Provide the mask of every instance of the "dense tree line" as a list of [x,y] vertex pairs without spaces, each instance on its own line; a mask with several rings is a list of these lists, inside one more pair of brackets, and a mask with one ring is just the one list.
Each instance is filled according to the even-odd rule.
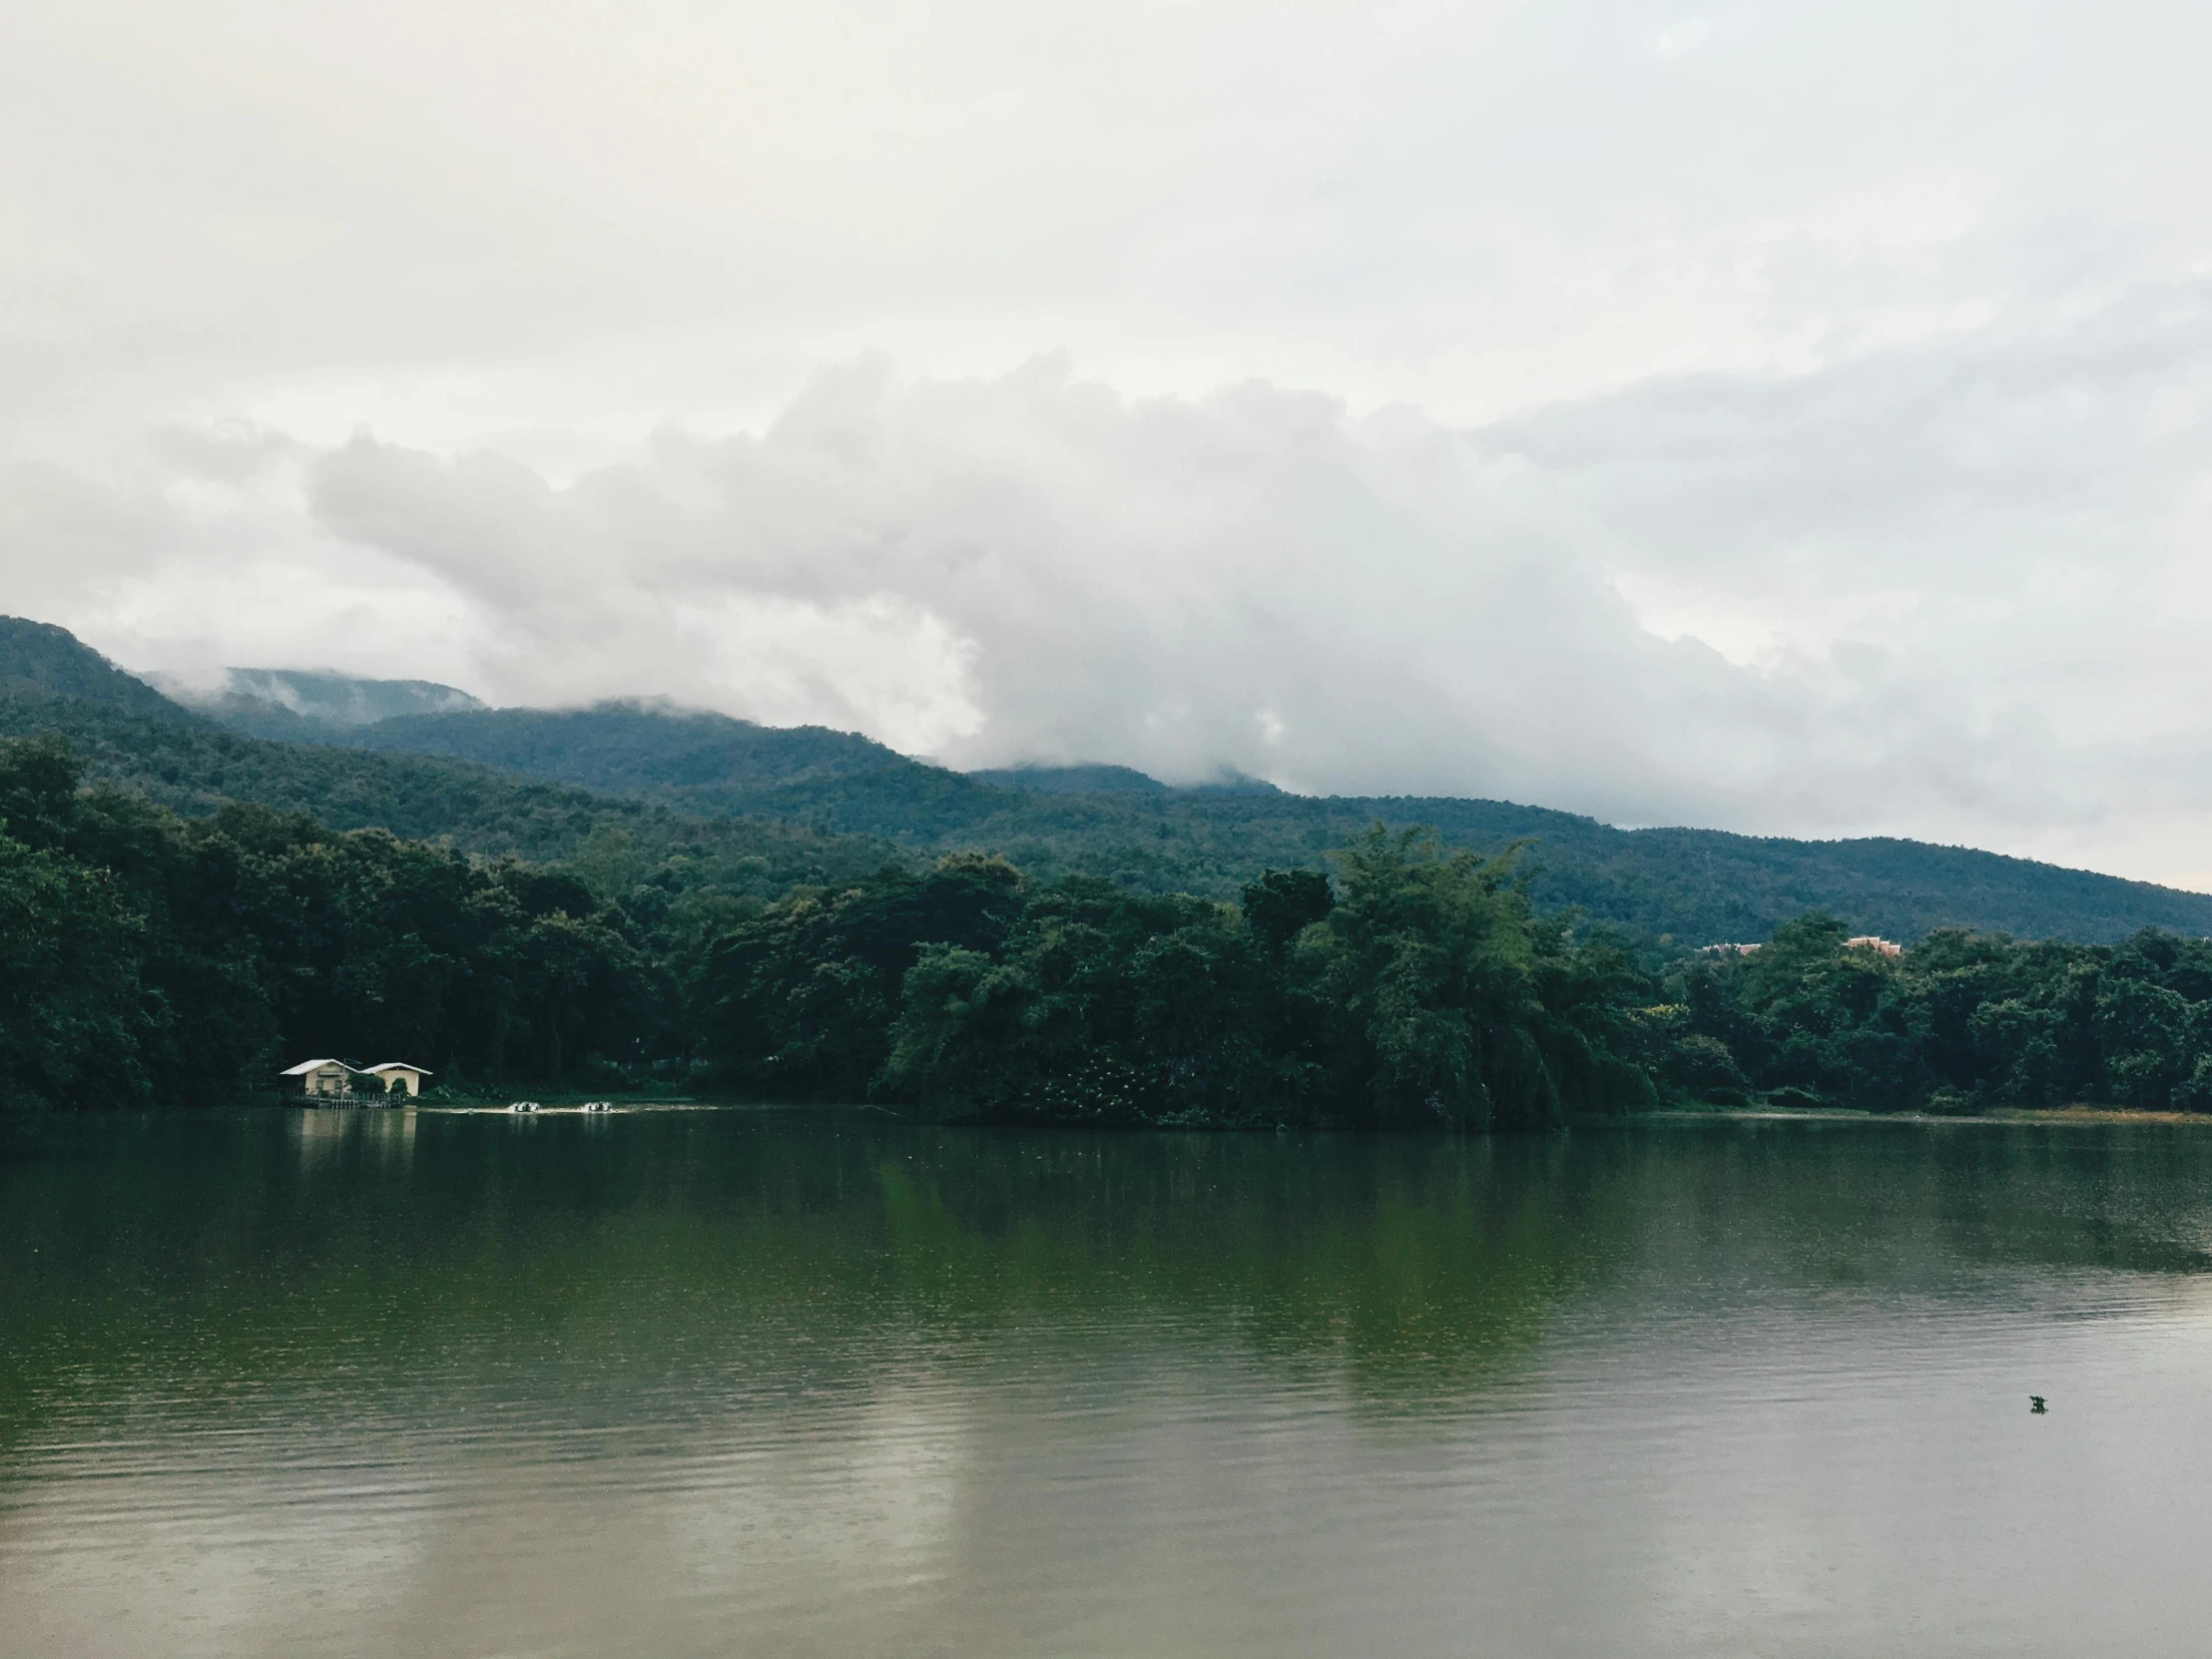
[[1815,913],[1790,923],[1753,953],[1679,962],[1663,979],[1667,998],[1646,1016],[1660,1036],[1655,1069],[1664,1087],[1681,1095],[1729,1103],[1761,1098],[1791,1103],[1831,1102],[1871,1108],[1950,1111],[2087,1102],[2150,1108],[2212,1109],[2212,942],[2146,929],[2118,947],[2014,941],[1998,936],[1943,929],[1898,954],[1848,940],[1844,923]]
[[1108,1124],[1340,1124],[1385,1126],[1543,1126],[1575,1109],[1632,1107],[1654,1098],[1645,1073],[1625,1057],[1644,981],[1619,945],[1571,942],[1564,921],[1538,919],[1508,860],[1445,850],[1430,832],[1373,830],[1340,853],[1338,891],[1320,871],[1267,872],[1235,903],[1136,893],[1085,875],[1033,887],[1002,859],[954,856],[921,877],[894,870],[843,892],[799,894],[723,936],[704,965],[700,995],[707,1052],[721,1076],[738,1089],[795,1098],[891,1100],[937,1118]]
[[0,745],[0,1099],[11,1105],[205,1104],[268,1085],[285,1061],[319,1055],[409,1060],[472,1077],[563,1078],[597,1062],[638,1060],[666,1040],[672,991],[665,966],[643,955],[620,915],[607,916],[575,874],[510,860],[481,860],[376,830],[335,833],[305,816],[241,805],[192,821],[120,791],[81,791],[79,763],[59,743]]
[[1815,913],[1745,956],[1682,956],[1537,910],[1513,853],[1485,860],[1422,830],[1372,829],[1332,854],[1332,870],[1266,871],[1233,901],[1149,892],[1084,873],[1037,881],[998,857],[957,853],[922,871],[894,860],[863,873],[773,866],[603,829],[560,865],[485,855],[245,805],[188,820],[131,792],[84,788],[80,762],[58,741],[0,743],[0,1099],[12,1105],[207,1104],[270,1087],[282,1064],[316,1055],[422,1063],[455,1088],[680,1089],[762,1099],[880,1103],[903,1113],[955,1121],[1153,1124],[1528,1127],[1670,1102],[1772,1102],[1946,1110],[2083,1101],[2212,1109],[2212,943],[2147,930],[2122,946],[2072,946],[1944,930],[1898,954],[1847,941],[1844,924]]
[[1644,983],[1618,945],[1572,942],[1564,921],[1538,919],[1509,862],[1444,850],[1432,834],[1373,832],[1342,853],[1336,886],[1317,871],[1266,874],[1235,903],[1129,891],[1092,876],[1035,884],[999,858],[956,855],[919,874],[893,861],[864,878],[797,884],[771,902],[711,861],[600,839],[566,867],[471,855],[375,830],[333,831],[306,816],[238,805],[192,820],[115,789],[86,790],[72,753],[47,740],[0,745],[0,1095],[17,1106],[222,1101],[267,1085],[283,1062],[320,1054],[426,1063],[453,1085],[690,1086],[789,1100],[879,1100],[936,1117],[1001,1121],[1535,1125],[1589,1104],[1636,1104],[1650,1088],[1622,1051]]

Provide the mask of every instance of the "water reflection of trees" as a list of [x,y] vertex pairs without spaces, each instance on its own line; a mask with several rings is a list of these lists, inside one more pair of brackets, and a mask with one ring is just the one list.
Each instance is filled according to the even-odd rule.
[[587,1386],[613,1410],[626,1389],[703,1382],[726,1390],[863,1386],[872,1372],[987,1354],[1013,1340],[1063,1351],[1214,1354],[1348,1383],[1359,1398],[1459,1398],[1517,1373],[1564,1312],[1635,1321],[1657,1300],[1726,1302],[1837,1289],[1884,1295],[1976,1295],[2054,1268],[2196,1273],[2207,1265],[2206,1184],[2212,1141],[2183,1129],[1790,1124],[1628,1129],[1550,1138],[1038,1134],[910,1129],[873,1118],[707,1114],[530,1123],[393,1113],[230,1117],[62,1119],[13,1126],[0,1181],[0,1417],[12,1442],[54,1398],[218,1379],[269,1386],[341,1375],[347,1389]]

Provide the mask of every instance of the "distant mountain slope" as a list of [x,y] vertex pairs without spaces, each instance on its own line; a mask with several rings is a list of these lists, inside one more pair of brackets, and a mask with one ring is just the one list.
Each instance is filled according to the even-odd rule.
[[347,739],[378,750],[449,756],[609,792],[683,798],[704,792],[698,804],[716,807],[731,793],[875,772],[935,772],[865,738],[819,727],[769,728],[717,714],[625,700],[572,710],[508,709],[414,715],[381,721]]
[[1526,837],[1539,870],[1532,889],[1547,903],[1571,903],[1639,933],[1690,943],[1764,940],[1780,922],[1815,908],[1830,910],[1858,928],[1906,941],[1942,926],[1966,926],[2028,938],[2063,937],[2085,942],[2114,942],[2147,925],[2193,935],[2212,934],[2212,896],[1977,850],[1886,837],[1815,841],[1692,829],[1621,830],[1584,817],[1518,805],[1442,798],[1327,799],[1286,798],[1250,804],[1235,798],[1194,799],[1188,811],[1204,820],[1219,843],[1279,839],[1286,853],[1293,844],[1335,843],[1372,821],[1431,824],[1451,841],[1488,848]]
[[1698,830],[1622,830],[1576,815],[1511,804],[1448,798],[1304,798],[1256,788],[1171,789],[1125,767],[1022,768],[967,776],[910,760],[864,738],[816,728],[780,729],[635,703],[568,711],[492,710],[382,722],[350,738],[383,751],[433,752],[600,791],[660,800],[691,813],[801,823],[829,831],[878,836],[920,850],[974,847],[1000,851],[1041,876],[1082,870],[1142,888],[1228,895],[1264,866],[1311,865],[1373,822],[1435,825],[1452,842],[1489,850],[1532,838],[1533,893],[1546,905],[1574,905],[1641,934],[1686,943],[1763,939],[1781,922],[1812,908],[1830,908],[1858,928],[1909,939],[1945,924],[2092,941],[2118,939],[2147,924],[2192,934],[2212,933],[2212,897],[1966,849],[1886,838],[1817,842]]
[[342,735],[346,730],[409,715],[453,713],[484,708],[479,700],[456,688],[419,680],[373,680],[320,671],[232,668],[216,688],[206,691],[174,678],[150,675],[150,681],[173,700],[248,735],[291,742],[321,741]]
[[88,781],[129,790],[192,817],[238,801],[308,814],[337,829],[383,828],[408,838],[444,839],[465,850],[546,860],[578,860],[643,876],[673,857],[732,890],[773,898],[795,883],[854,880],[903,855],[886,840],[721,816],[704,820],[640,798],[614,799],[448,759],[382,754],[336,746],[295,746],[227,732],[175,708],[151,718],[109,701],[50,695],[20,681],[0,686],[0,738],[62,737],[87,767]]
[[108,706],[150,719],[197,724],[195,717],[57,626],[13,617],[0,617],[0,688],[16,688]]
[[1171,787],[1133,768],[1110,765],[1036,766],[977,770],[965,776],[1001,788],[1047,794],[1114,794],[1165,795]]
[[480,850],[560,859],[617,839],[722,860],[758,860],[761,884],[858,874],[902,846],[909,856],[965,846],[1000,851],[1041,877],[1086,870],[1135,887],[1229,895],[1263,867],[1311,866],[1373,822],[1434,825],[1451,842],[1489,851],[1528,837],[1533,893],[1545,906],[1580,905],[1593,917],[1684,944],[1765,938],[1781,920],[1827,907],[1856,927],[1908,940],[1943,924],[2105,942],[2147,926],[2212,935],[2212,897],[1978,851],[1894,839],[1806,841],[1685,829],[1626,830],[1549,809],[1450,798],[1317,799],[1235,787],[1176,791],[1123,768],[1057,768],[968,777],[908,759],[864,738],[814,728],[783,730],[630,702],[574,711],[470,710],[328,729],[314,746],[259,741],[214,727],[116,669],[61,630],[11,621],[0,628],[0,736],[60,731],[91,761],[95,775],[191,813],[235,799],[311,812],[339,828],[375,825]]
[[1030,765],[968,772],[963,776],[998,787],[1031,793],[1062,795],[1112,794],[1137,795],[1161,795],[1173,793],[1239,793],[1275,796],[1284,793],[1274,784],[1229,770],[1206,782],[1178,789],[1135,769],[1119,765],[1093,764],[1064,766]]
[[731,808],[921,844],[990,846],[1035,869],[1082,868],[1133,884],[1229,894],[1262,866],[1312,865],[1371,824],[1432,825],[1451,842],[1492,852],[1516,840],[1531,840],[1532,892],[1546,906],[1572,905],[1645,936],[1687,943],[1764,939],[1782,922],[1813,908],[1828,908],[1858,928],[1906,940],[1947,925],[2092,942],[2117,940],[2146,925],[2197,935],[2212,934],[2212,897],[1975,850],[1892,838],[1810,841],[1689,829],[1623,830],[1580,816],[1513,804],[1448,798],[1319,798],[1196,790],[1164,794],[1031,795],[1018,800],[910,788],[892,792],[872,778],[761,791]]

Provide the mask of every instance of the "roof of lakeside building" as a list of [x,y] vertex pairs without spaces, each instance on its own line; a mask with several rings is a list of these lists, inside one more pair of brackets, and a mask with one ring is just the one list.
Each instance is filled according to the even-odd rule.
[[279,1075],[286,1076],[302,1075],[335,1064],[348,1072],[356,1069],[335,1058],[319,1058],[305,1061],[283,1070]]
[[389,1070],[407,1070],[426,1075],[434,1075],[430,1068],[402,1060],[386,1060],[360,1069],[369,1073],[374,1073]]

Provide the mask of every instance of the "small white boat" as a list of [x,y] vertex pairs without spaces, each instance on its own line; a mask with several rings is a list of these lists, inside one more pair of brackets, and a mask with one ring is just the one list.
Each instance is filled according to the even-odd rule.
[[510,1104],[508,1110],[512,1113],[531,1113],[540,1110],[539,1103],[534,1101],[518,1101]]
[[588,1113],[597,1113],[612,1111],[612,1103],[607,1101],[588,1101],[582,1104],[582,1110]]

